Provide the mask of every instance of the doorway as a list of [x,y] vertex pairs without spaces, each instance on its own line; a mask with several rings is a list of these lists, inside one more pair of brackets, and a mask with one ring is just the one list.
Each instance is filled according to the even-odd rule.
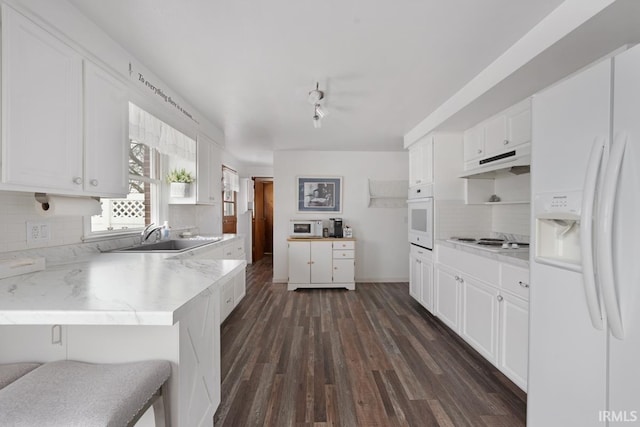
[[253,244],[252,251],[252,258],[254,262],[258,261],[263,258],[265,254],[271,254],[273,251],[273,216],[274,198],[273,191],[274,187],[273,178],[262,178],[254,177],[254,213],[252,223]]

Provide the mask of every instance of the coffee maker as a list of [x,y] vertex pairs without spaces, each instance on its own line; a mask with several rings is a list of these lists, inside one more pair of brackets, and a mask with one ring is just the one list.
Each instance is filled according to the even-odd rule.
[[341,238],[343,237],[343,223],[342,218],[330,218],[329,229],[329,235],[330,237]]

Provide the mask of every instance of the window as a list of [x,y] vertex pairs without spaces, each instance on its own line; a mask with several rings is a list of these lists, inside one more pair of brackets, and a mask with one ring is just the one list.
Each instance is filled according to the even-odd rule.
[[162,179],[172,167],[188,167],[195,171],[196,141],[180,132],[133,104],[129,102],[129,134],[130,140],[128,165],[129,173],[129,192],[125,198],[101,198],[102,214],[91,217],[90,221],[85,222],[85,235],[93,237],[139,230],[147,224],[160,222],[160,218],[167,218],[168,186],[164,185]]
[[130,140],[129,159],[129,193],[126,198],[101,198],[102,214],[91,217],[91,232],[120,232],[133,229],[139,229],[152,222],[157,216],[157,204],[153,202],[158,200],[161,186],[160,171],[160,155],[157,150],[135,140]]

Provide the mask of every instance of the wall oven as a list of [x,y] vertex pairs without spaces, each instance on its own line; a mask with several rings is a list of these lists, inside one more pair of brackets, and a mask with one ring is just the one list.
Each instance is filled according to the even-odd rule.
[[408,208],[408,231],[409,243],[431,250],[433,247],[433,199],[430,187],[427,187],[418,192],[414,191],[409,193]]

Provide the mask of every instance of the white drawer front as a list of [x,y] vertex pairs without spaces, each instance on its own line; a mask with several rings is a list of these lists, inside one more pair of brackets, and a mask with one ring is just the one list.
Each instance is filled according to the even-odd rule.
[[355,251],[353,250],[334,250],[333,253],[333,259],[353,259],[355,256]]
[[505,290],[513,293],[527,300],[529,299],[529,270],[527,269],[517,267],[506,264],[501,264],[501,288]]
[[355,249],[355,242],[353,241],[341,241],[343,242],[334,241],[333,244],[333,248],[334,250],[339,249],[351,249],[351,250]]
[[410,254],[415,257],[428,260],[432,260],[433,258],[433,252],[429,250],[428,250],[414,245],[410,245]]
[[460,250],[455,249],[440,245],[438,245],[437,254],[439,263],[447,265],[471,276],[495,285],[499,283],[499,269],[500,263],[494,260]]

